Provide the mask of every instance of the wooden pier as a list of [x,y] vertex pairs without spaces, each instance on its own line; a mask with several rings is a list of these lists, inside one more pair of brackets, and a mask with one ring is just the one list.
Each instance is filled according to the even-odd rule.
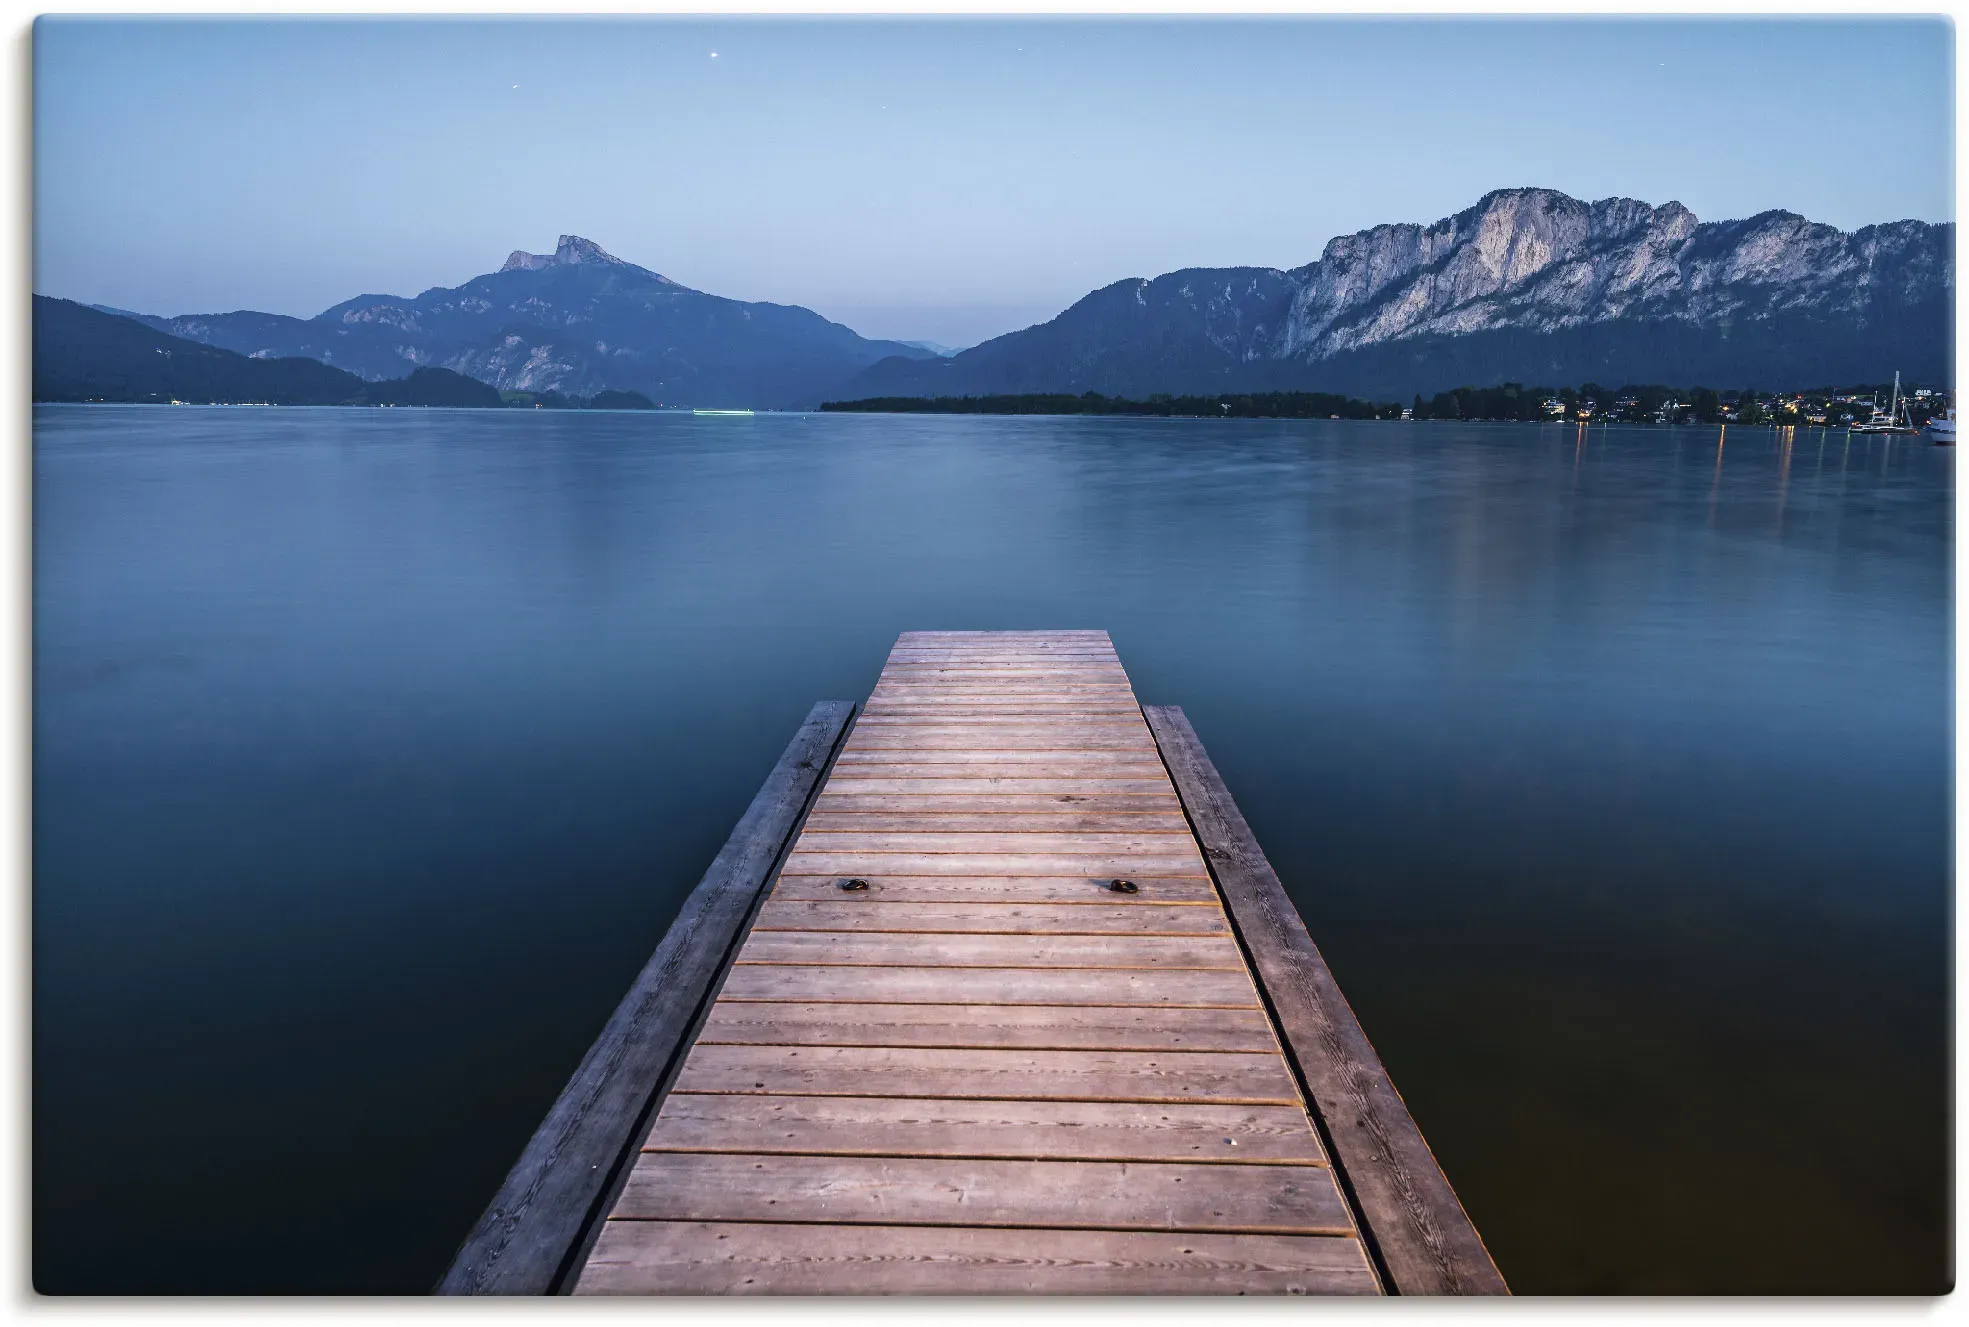
[[440,1291],[507,1294],[1504,1293],[1504,1284],[1181,710],[1140,706],[1105,631],[904,633],[865,706],[825,703],[814,711],[458,1255]]

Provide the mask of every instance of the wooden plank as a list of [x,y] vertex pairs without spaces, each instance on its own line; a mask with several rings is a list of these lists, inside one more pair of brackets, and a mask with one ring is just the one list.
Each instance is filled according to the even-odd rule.
[[909,797],[914,794],[941,797],[991,797],[995,795],[1029,795],[1033,797],[1163,797],[1171,782],[1154,778],[1095,778],[1081,774],[1050,774],[1000,765],[964,771],[945,765],[925,774],[923,766],[858,766],[827,781],[827,788],[866,797]]
[[1039,1231],[944,1227],[866,1226],[843,1232],[826,1226],[722,1223],[610,1222],[575,1293],[584,1295],[709,1294],[800,1295],[974,1295],[1005,1292],[1033,1295],[1266,1294],[1372,1295],[1377,1287],[1357,1240],[1319,1237],[1057,1230]]
[[1152,1007],[1252,1008],[1260,1005],[1250,978],[1244,971],[1173,969],[967,969],[960,984],[947,967],[901,967],[791,966],[734,964],[722,989],[720,1001],[738,1001],[1030,1005],[1082,1005]]
[[1143,751],[1149,740],[1144,734],[1129,730],[1085,727],[1071,728],[1045,726],[971,731],[944,726],[908,729],[900,731],[876,730],[856,734],[856,751],[963,749],[983,753],[1003,750],[1094,751],[1117,749]]
[[[943,717],[951,703],[922,701],[912,702],[925,713],[892,714],[878,711],[868,716],[873,729],[926,727],[939,725],[965,728],[1015,726],[1039,727],[1055,724],[1072,727],[1097,727],[1133,730],[1146,728],[1138,707],[1128,708],[1116,701],[1068,701],[1055,697],[1039,716],[998,713],[1006,707],[1033,708],[1033,702],[1024,696],[967,701],[969,705],[985,705],[989,712],[979,715]],[[1060,712],[1089,707],[1097,712],[1081,715]]]
[[1116,1008],[1057,1006],[860,1004],[801,1002],[741,1002],[720,1000],[712,1009],[696,1044],[923,1046],[987,1048],[1236,1051],[1273,1051],[1277,1049],[1268,1021],[1257,1008],[1227,1009]]
[[885,665],[882,676],[894,680],[920,679],[953,676],[1011,676],[1026,675],[1061,678],[1068,680],[1095,678],[1108,681],[1127,681],[1126,672],[1117,660],[1081,659],[977,659],[920,659],[893,661]]
[[954,680],[993,681],[1039,680],[1062,683],[1124,685],[1128,683],[1127,674],[1118,664],[1093,661],[985,660],[942,660],[892,663],[884,668],[883,679],[890,682],[949,682]]
[[1256,1053],[1224,1052],[920,1048],[749,1045],[694,1045],[671,1093],[714,1094],[1164,1102],[1207,1101],[1238,1105],[1298,1105],[1297,1089],[1282,1058],[1272,1049]]
[[971,811],[956,814],[924,807],[919,811],[816,811],[807,818],[807,834],[812,835],[985,835],[1010,831],[1048,835],[1111,835],[1115,833],[1189,833],[1189,824],[1178,811],[1062,811],[1053,815],[1036,811]]
[[884,679],[872,690],[871,699],[934,700],[948,697],[966,700],[1054,700],[1064,702],[1079,700],[1126,702],[1138,706],[1131,687],[1125,682],[1090,681],[1082,682],[1027,681],[1014,679],[984,679],[973,682],[932,680]]
[[859,877],[908,874],[998,875],[1077,875],[1109,878],[1169,875],[1200,875],[1203,868],[1192,847],[1186,852],[1109,854],[1089,853],[1032,854],[952,853],[929,855],[912,853],[840,852],[802,848],[791,855],[787,869],[805,874],[833,874]]
[[1211,969],[1243,971],[1242,956],[1230,935],[1105,935],[975,934],[819,931],[755,931],[735,960],[739,964],[845,965],[858,967]]
[[1114,655],[1113,643],[1102,633],[1075,634],[1053,632],[995,633],[972,639],[904,633],[894,642],[893,651],[941,648],[1005,651],[1031,649],[1055,649],[1079,651],[1101,651]]
[[1073,752],[1010,749],[980,750],[965,745],[900,753],[866,748],[843,752],[837,777],[852,778],[868,776],[896,777],[893,771],[898,764],[940,768],[954,776],[983,777],[978,767],[1010,769],[1015,776],[1026,776],[1036,772],[1055,778],[1083,772],[1084,777],[1150,779],[1163,792],[1171,791],[1167,775],[1151,743],[1139,750],[1117,749]]
[[935,641],[925,639],[907,640],[899,638],[892,647],[889,658],[929,654],[973,655],[986,658],[1014,658],[1042,655],[1092,656],[1118,663],[1118,657],[1110,642],[1088,639],[1075,640],[1030,638],[1023,640],[997,640],[985,642]]
[[1092,643],[1069,643],[1047,644],[1036,642],[1014,646],[995,645],[981,646],[946,643],[899,643],[891,651],[884,668],[885,673],[901,666],[946,660],[977,661],[987,664],[1061,661],[1064,665],[1085,662],[1117,669],[1121,667],[1118,655],[1111,647]]
[[928,1224],[1352,1235],[1351,1219],[1328,1169],[1321,1167],[962,1159],[822,1157],[651,1152],[639,1156],[612,1219]]
[[905,656],[892,656],[885,665],[884,676],[895,677],[925,670],[964,670],[978,672],[1009,670],[1069,673],[1093,672],[1109,678],[1121,672],[1121,667],[1113,657],[1093,654],[1041,653],[1006,655],[938,650],[913,652]]
[[996,714],[953,716],[941,709],[927,714],[868,714],[858,728],[857,737],[954,729],[965,735],[992,735],[1004,732],[1129,733],[1147,735],[1147,729],[1138,712],[1084,715],[1051,714],[1039,716],[1019,714]]
[[1307,1084],[1370,1235],[1396,1289],[1403,1294],[1508,1294],[1503,1280],[1279,881],[1180,707],[1154,706],[1144,708],[1278,1021],[1287,1049]]
[[1109,641],[1111,634],[1104,628],[1042,628],[1020,629],[974,628],[951,628],[947,629],[912,629],[899,633],[898,641],[934,639],[972,639],[988,641],[1002,639],[1038,638],[1045,639],[1065,639],[1083,638]]
[[870,833],[843,831],[808,834],[803,831],[798,850],[939,855],[966,854],[1060,854],[1110,856],[1176,856],[1199,863],[1193,839],[1186,833],[1153,832],[1127,833],[1109,832],[1056,833],[999,832],[991,833],[898,832]]
[[1296,1101],[1281,1105],[951,1099],[947,1098],[801,1097],[674,1095],[669,1098],[642,1150],[660,1151],[1106,1160],[1112,1161],[1322,1165],[1325,1161],[1309,1121]]
[[1116,935],[1229,934],[1228,922],[1217,909],[1192,907],[1135,907],[1139,895],[1125,896],[1128,901],[1104,908],[1077,904],[892,902],[870,892],[804,901],[776,896],[765,904],[752,927],[754,934],[773,931],[843,931],[1002,934]]
[[986,715],[1022,712],[1038,716],[1083,712],[1099,717],[1122,718],[1139,717],[1139,707],[1125,690],[1114,692],[1063,692],[1050,688],[1044,692],[996,691],[911,688],[871,697],[872,714],[916,715],[977,709]]
[[437,1288],[440,1294],[550,1294],[568,1272],[601,1201],[634,1143],[659,1085],[684,1049],[684,1040],[809,800],[855,708],[847,702],[825,702],[815,705],[527,1145],[499,1190],[462,1245]]
[[944,725],[979,723],[1013,724],[1044,726],[1060,723],[1096,722],[1115,723],[1131,720],[1131,711],[1120,706],[1091,703],[1040,705],[1013,700],[993,701],[972,700],[963,704],[925,701],[880,701],[868,713],[868,717],[886,722],[933,722]]
[[892,812],[931,814],[960,814],[991,813],[1180,814],[1181,806],[1174,793],[1090,795],[1072,794],[1029,795],[1011,794],[863,794],[832,791],[831,783],[814,802],[812,815],[865,814]]
[[1006,730],[1012,732],[1060,728],[1066,732],[1137,732],[1148,737],[1148,725],[1144,725],[1140,713],[1113,715],[974,715],[955,719],[936,713],[932,715],[872,715],[865,725],[858,725],[857,737],[950,730],[965,738]]
[[1167,779],[1044,775],[1037,777],[1022,775],[1012,767],[991,767],[944,775],[923,773],[920,766],[901,767],[857,766],[846,772],[837,765],[836,774],[829,781],[828,788],[863,795],[902,795],[929,794],[945,796],[1006,794],[1095,796],[1106,795],[1161,795],[1168,789]]
[[[1015,785],[1023,781],[1038,780],[1066,786],[1045,789],[1038,795],[1089,796],[1110,793],[1133,796],[1168,797],[1172,790],[1167,780],[1145,766],[1128,765],[1102,770],[1094,763],[1063,755],[1056,763],[1036,760],[1002,764],[925,762],[906,756],[889,763],[865,761],[837,769],[837,777],[829,781],[829,791],[868,795],[886,792],[865,786],[868,781],[952,781],[956,786],[932,786],[908,791],[948,796],[978,793],[989,795],[1031,793]],[[1118,783],[1129,785],[1121,788],[1107,786]]]
[[1084,768],[1092,778],[1152,778],[1164,792],[1170,790],[1168,777],[1151,741],[1140,750],[1116,749],[1066,753],[1030,750],[980,750],[965,744],[902,754],[865,748],[843,752],[840,764],[841,777],[860,777],[864,766],[891,767],[898,764],[965,766],[1039,767],[1043,769]]
[[[869,887],[857,896],[868,899],[918,903],[981,903],[1002,905],[1032,903],[1111,906],[1116,896],[1109,889],[1109,879],[1077,876],[1055,877],[952,876],[942,877],[869,875],[864,877]],[[1191,877],[1150,877],[1137,880],[1139,893],[1128,896],[1129,907],[1172,906],[1220,907],[1214,885],[1202,874]],[[838,875],[799,875],[782,870],[772,896],[776,899],[841,899]]]
[[[844,785],[863,780],[933,779],[998,780],[1044,779],[1056,782],[1087,782],[1092,788],[1069,787],[1050,791],[1069,793],[1117,791],[1103,786],[1121,780],[1142,786],[1119,790],[1161,796],[1170,793],[1168,779],[1158,769],[1131,758],[1109,762],[1073,753],[999,752],[1004,761],[950,759],[943,753],[861,753],[856,761],[837,768],[837,779]],[[964,788],[925,790],[948,794],[973,790]],[[868,789],[844,786],[844,791],[863,792]],[[1022,791],[1002,788],[997,791]]]
[[1075,684],[1064,687],[988,682],[972,687],[947,683],[884,682],[876,686],[870,695],[871,704],[922,704],[987,705],[1020,704],[1038,707],[1070,707],[1084,705],[1139,714],[1139,704],[1129,686],[1110,683]]
[[960,699],[871,699],[865,714],[870,718],[944,717],[951,720],[1019,717],[1047,721],[1062,717],[1123,718],[1139,714],[1139,708],[1122,699],[1111,701],[1092,698],[1081,700],[1041,699],[1029,697],[1003,697],[970,696]]

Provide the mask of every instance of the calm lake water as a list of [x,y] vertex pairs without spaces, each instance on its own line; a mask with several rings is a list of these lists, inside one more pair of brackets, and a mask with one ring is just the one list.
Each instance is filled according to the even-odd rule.
[[1367,423],[45,407],[35,409],[33,1274],[41,1291],[426,1291],[814,700],[864,697],[902,629],[1105,627],[1144,700],[1185,706],[1506,1276],[1519,1292],[1939,1291],[1948,1285],[1953,455],[1915,440],[1737,431]]

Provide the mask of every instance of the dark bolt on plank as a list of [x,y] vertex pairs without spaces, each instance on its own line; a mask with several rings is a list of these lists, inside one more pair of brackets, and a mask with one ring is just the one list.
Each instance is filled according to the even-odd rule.
[[685,1049],[690,1029],[715,986],[844,734],[855,707],[850,702],[820,702],[812,710],[525,1149],[437,1287],[439,1294],[543,1295],[558,1291],[609,1193],[633,1154],[659,1086]]
[[1408,1295],[1480,1295],[1510,1292],[1369,1042],[1293,905],[1182,710],[1174,705],[1142,707],[1285,1040],[1331,1141],[1336,1167],[1344,1177],[1393,1290]]

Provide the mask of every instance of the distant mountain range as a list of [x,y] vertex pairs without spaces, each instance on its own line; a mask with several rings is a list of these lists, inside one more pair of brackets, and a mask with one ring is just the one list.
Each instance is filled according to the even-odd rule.
[[1120,396],[1213,391],[1333,391],[1389,399],[1464,385],[1651,382],[1776,387],[1881,378],[1896,368],[1925,382],[1952,378],[1953,225],[1903,221],[1845,233],[1784,211],[1705,225],[1681,205],[1610,199],[1589,203],[1547,189],[1509,189],[1431,225],[1386,225],[1329,241],[1320,260],[1300,268],[1192,269],[1104,286],[1048,322],[937,360],[890,358],[843,385],[840,398],[1093,391]]
[[235,404],[497,408],[540,405],[561,408],[648,409],[653,404],[637,393],[606,391],[582,399],[554,394],[504,394],[487,383],[442,368],[420,367],[399,378],[368,380],[308,357],[251,357],[161,333],[135,318],[44,296],[33,297],[33,399],[40,402]]
[[[1331,240],[1319,260],[1299,268],[1201,268],[1118,282],[1091,293],[1048,322],[955,353],[934,343],[870,340],[803,307],[734,301],[690,289],[568,234],[551,254],[513,253],[499,271],[413,297],[361,295],[308,320],[251,311],[166,317],[101,309],[166,335],[259,360],[314,360],[374,383],[420,368],[441,368],[505,391],[581,396],[633,391],[663,405],[807,409],[825,399],[1069,392],[1140,398],[1159,393],[1315,391],[1391,400],[1462,386],[1604,382],[1777,388],[1882,379],[1896,369],[1921,382],[1952,382],[1953,225],[1903,221],[1845,232],[1778,210],[1740,221],[1701,223],[1683,206],[1613,198],[1590,203],[1547,189],[1505,189],[1433,225],[1391,224]],[[37,299],[37,400],[44,380]]]
[[418,366],[442,367],[506,390],[589,396],[611,389],[638,392],[663,405],[790,407],[811,405],[861,369],[887,357],[930,358],[933,352],[899,342],[869,340],[802,307],[730,300],[690,289],[647,269],[618,259],[587,239],[564,234],[552,255],[514,251],[500,269],[453,288],[434,288],[414,297],[363,294],[307,319],[255,312],[161,316],[127,313],[163,333],[255,357],[307,357],[373,380],[399,376]]
[[497,390],[482,382],[441,369],[422,368],[396,379],[369,381],[310,358],[253,358],[163,334],[131,317],[116,315],[68,301],[35,296],[33,300],[33,400],[47,402],[188,403],[259,403],[283,405],[390,405],[498,407],[504,404]]

